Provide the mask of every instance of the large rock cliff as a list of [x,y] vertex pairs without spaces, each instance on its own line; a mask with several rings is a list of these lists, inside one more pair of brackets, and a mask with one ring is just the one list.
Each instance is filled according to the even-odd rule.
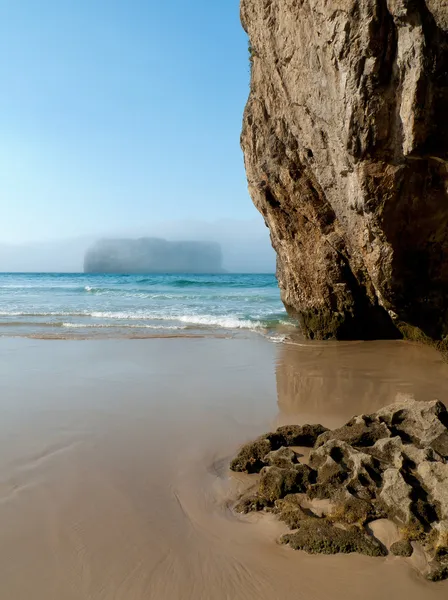
[[443,339],[448,333],[448,0],[241,0],[241,19],[250,40],[251,66],[251,90],[244,117],[242,141],[250,194],[270,229],[272,242],[278,257],[278,277],[283,300],[289,312],[299,317],[305,333],[311,338],[355,338],[396,337],[400,331],[421,333],[433,339]]

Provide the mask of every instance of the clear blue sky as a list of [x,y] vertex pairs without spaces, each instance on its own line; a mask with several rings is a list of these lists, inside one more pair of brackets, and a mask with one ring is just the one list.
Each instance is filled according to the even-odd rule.
[[153,221],[189,218],[211,220],[223,218],[252,219],[257,215],[248,195],[239,141],[242,113],[248,92],[249,68],[246,36],[239,23],[239,0],[0,0],[0,200],[1,206],[0,241],[9,242],[66,237],[136,227]]

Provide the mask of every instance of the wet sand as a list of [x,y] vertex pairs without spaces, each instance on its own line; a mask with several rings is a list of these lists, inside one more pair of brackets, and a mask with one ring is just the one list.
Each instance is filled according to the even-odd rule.
[[248,479],[232,477],[226,467],[238,445],[279,423],[317,421],[332,426],[341,424],[355,413],[373,411],[402,394],[448,401],[448,367],[433,350],[400,342],[294,345],[275,344],[257,336],[245,339],[178,339],[55,341],[0,338],[0,533],[0,598],[16,600],[244,600],[335,600],[374,599],[384,595],[411,600],[447,598],[448,582],[432,584],[421,579],[404,559],[351,556],[310,556],[276,544],[282,526],[268,518],[234,516],[228,506],[235,493]]

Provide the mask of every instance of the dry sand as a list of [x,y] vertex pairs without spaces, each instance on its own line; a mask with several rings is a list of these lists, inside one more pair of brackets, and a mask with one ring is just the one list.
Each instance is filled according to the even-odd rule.
[[412,394],[421,399],[437,397],[448,401],[448,368],[433,350],[403,343],[280,345],[256,337],[248,339],[199,339],[76,341],[51,341],[20,339],[0,339],[0,536],[0,598],[6,600],[293,600],[375,599],[385,596],[407,600],[447,598],[448,583],[430,584],[419,577],[405,559],[352,556],[308,556],[275,543],[282,526],[267,518],[234,516],[228,506],[236,488],[245,484],[244,478],[232,478],[227,470],[228,460],[239,444],[278,423],[316,421],[338,426],[356,412],[372,411],[394,400],[397,394]]

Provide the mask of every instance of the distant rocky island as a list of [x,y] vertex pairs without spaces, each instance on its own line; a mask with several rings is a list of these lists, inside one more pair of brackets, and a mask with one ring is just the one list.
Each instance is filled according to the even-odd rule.
[[84,260],[84,273],[128,273],[132,274],[151,273],[221,273],[225,272],[222,266],[222,252],[219,244],[212,242],[186,241],[173,242],[162,239],[149,237],[137,239],[104,239],[97,242],[87,250]]

